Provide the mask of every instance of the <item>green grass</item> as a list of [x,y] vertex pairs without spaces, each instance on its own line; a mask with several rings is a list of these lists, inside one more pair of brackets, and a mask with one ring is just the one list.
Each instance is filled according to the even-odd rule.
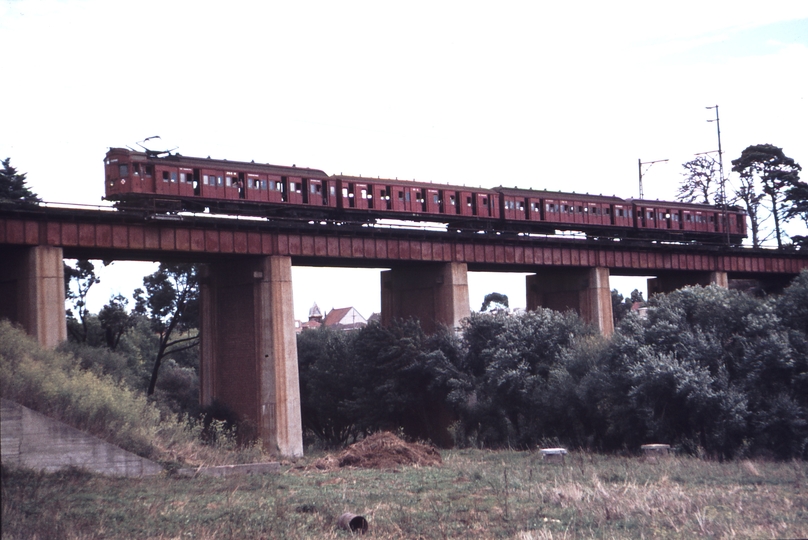
[[444,466],[431,468],[403,467],[394,471],[361,470],[315,471],[302,468],[313,456],[287,467],[279,474],[224,479],[163,477],[136,480],[98,477],[75,471],[54,475],[4,469],[2,483],[2,538],[204,538],[344,538],[351,535],[336,528],[337,516],[348,511],[368,517],[371,538],[512,538],[525,540],[559,538],[688,538],[705,536],[755,538],[799,538],[808,536],[808,464],[801,462],[712,462],[689,458],[669,458],[653,463],[637,458],[571,453],[564,465],[544,463],[536,452],[466,450],[444,452]]

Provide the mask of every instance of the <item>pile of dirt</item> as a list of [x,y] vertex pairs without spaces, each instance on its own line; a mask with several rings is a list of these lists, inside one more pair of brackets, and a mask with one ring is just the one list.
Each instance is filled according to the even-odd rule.
[[384,469],[392,469],[402,465],[425,466],[441,465],[442,461],[440,454],[436,449],[425,445],[414,443],[408,443],[389,432],[375,434],[352,445],[336,456],[332,455],[316,460],[312,465],[315,469],[324,470],[332,470],[344,467]]

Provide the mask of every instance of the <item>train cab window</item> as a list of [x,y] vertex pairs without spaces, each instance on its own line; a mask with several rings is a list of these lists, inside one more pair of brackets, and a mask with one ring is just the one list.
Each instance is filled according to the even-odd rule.
[[146,165],[145,168],[145,174],[148,178],[149,177],[153,176],[154,172],[153,165]]
[[120,164],[122,165],[119,165],[119,175],[122,177],[128,176],[129,172],[129,170],[128,165],[124,164]]
[[167,171],[162,171],[162,178],[163,182],[168,182],[169,180],[169,172]]
[[133,164],[132,167],[132,174],[136,176],[138,176],[140,172],[140,169],[139,164]]

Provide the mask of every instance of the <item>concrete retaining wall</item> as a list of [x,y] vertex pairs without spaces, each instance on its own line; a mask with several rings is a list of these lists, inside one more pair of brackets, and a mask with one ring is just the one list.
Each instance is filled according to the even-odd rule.
[[71,466],[106,475],[135,477],[159,474],[164,469],[156,463],[143,458],[13,402],[4,399],[0,401],[0,459],[3,464],[19,466],[37,470],[54,471]]

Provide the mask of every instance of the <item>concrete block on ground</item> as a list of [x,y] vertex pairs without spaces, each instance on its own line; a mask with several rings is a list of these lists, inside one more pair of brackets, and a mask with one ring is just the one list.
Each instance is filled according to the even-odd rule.
[[268,462],[264,463],[259,463],[219,466],[192,468],[184,468],[177,471],[179,475],[191,477],[196,476],[201,476],[222,477],[252,475],[276,473],[280,471],[280,464],[277,462]]

